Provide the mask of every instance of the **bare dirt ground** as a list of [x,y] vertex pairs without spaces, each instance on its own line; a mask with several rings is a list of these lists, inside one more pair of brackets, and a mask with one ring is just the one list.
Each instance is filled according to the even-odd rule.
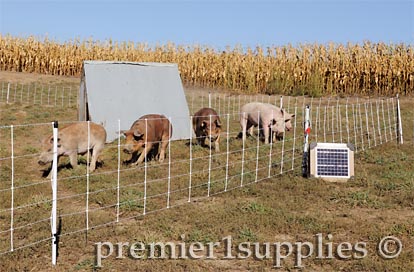
[[0,71],[0,81],[7,81],[13,83],[17,82],[20,83],[26,83],[39,81],[40,82],[58,82],[75,83],[79,83],[81,78],[77,77],[72,77],[54,76],[41,74],[31,73],[20,73],[4,71]]

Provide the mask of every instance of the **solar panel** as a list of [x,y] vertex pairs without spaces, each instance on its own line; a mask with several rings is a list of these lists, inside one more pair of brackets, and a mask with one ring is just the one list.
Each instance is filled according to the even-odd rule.
[[354,175],[354,164],[353,166],[354,159],[353,157],[354,149],[352,144],[323,143],[312,143],[310,147],[310,160],[311,176],[324,178],[329,180],[333,180],[348,179]]

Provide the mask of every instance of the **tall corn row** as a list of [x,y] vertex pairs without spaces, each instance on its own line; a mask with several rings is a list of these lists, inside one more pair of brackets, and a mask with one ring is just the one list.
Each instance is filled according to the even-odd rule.
[[362,44],[302,44],[296,47],[290,45],[264,48],[259,47],[243,49],[238,46],[221,51],[198,45],[186,46],[169,43],[164,45],[150,46],[144,43],[84,40],[75,40],[59,43],[45,38],[41,40],[34,37],[22,38],[0,35],[0,69],[6,71],[36,72],[46,74],[76,76],[80,75],[83,60],[99,60],[177,63],[184,83],[192,85],[236,90],[253,93],[271,93],[325,95],[333,94],[346,95],[354,94],[373,95],[414,94],[414,45],[374,43],[366,42]]

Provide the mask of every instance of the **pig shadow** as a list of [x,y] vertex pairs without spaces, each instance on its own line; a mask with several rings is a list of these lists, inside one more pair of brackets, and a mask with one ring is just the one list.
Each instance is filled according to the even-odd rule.
[[206,144],[206,142],[208,143],[208,140],[204,141],[202,141],[200,145],[198,142],[199,141],[194,140],[190,141],[192,142],[188,141],[184,144],[189,147],[190,145],[193,146],[200,146],[202,148],[210,149],[214,149],[214,145],[212,144],[213,145]]
[[[73,167],[69,162],[66,163],[58,165],[57,173],[63,169],[73,169]],[[46,169],[40,171],[42,171],[42,178],[46,178],[52,170],[52,165]],[[103,167],[104,163],[101,161],[97,161],[96,164],[96,169]],[[86,161],[80,160],[78,160],[78,165],[86,165]]]

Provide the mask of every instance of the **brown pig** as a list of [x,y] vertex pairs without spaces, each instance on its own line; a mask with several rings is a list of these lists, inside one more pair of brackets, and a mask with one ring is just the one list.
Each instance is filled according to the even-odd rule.
[[219,117],[217,113],[214,109],[210,108],[202,108],[194,114],[193,119],[193,128],[198,142],[201,146],[205,146],[205,140],[206,138],[210,139],[210,143],[214,142],[216,152],[219,152],[219,145],[221,129],[221,122]]
[[[134,164],[135,165],[142,163],[152,149],[156,149],[156,156],[158,156],[160,162],[163,162],[165,157],[166,149],[168,147],[169,141],[172,135],[172,126],[169,121],[164,115],[154,114],[149,114],[141,117],[133,123],[130,129],[125,131],[121,131],[126,137],[126,143],[123,151],[128,154],[132,155],[130,162],[132,162],[134,157],[136,157],[138,152],[143,149],[138,159]],[[161,149],[159,152],[159,144],[161,144]]]

